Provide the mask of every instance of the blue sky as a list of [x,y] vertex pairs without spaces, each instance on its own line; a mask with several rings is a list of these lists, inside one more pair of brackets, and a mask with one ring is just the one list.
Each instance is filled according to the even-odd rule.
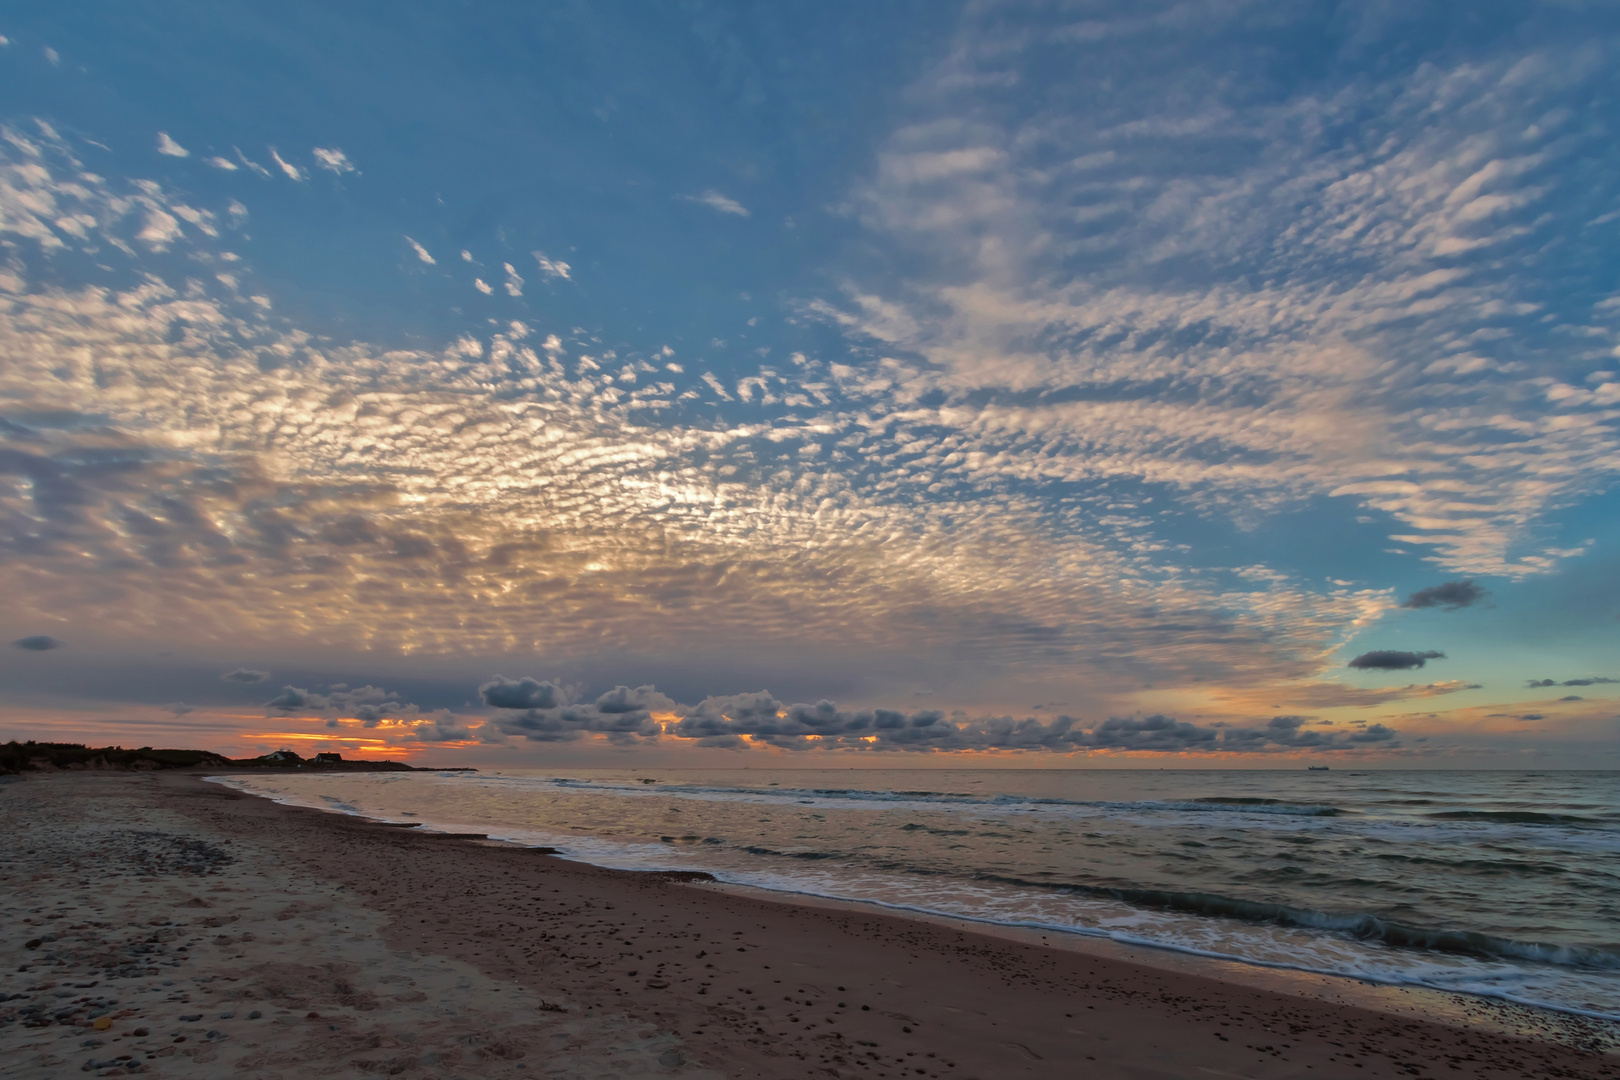
[[[202,743],[241,753],[281,740],[498,761],[650,759],[718,763],[792,751],[919,763],[1014,754],[1033,764],[1286,764],[1317,757],[1408,765],[1614,765],[1620,444],[1616,14],[1608,4],[1037,4],[147,5],[24,6],[0,27],[1,452],[6,641],[0,734]],[[1450,582],[1465,603],[1402,606],[1414,593]]]

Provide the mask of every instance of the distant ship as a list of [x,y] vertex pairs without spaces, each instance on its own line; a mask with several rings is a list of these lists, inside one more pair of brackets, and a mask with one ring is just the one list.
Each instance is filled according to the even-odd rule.
[[1308,771],[1329,771],[1331,767],[1324,765],[1313,765],[1308,767]]

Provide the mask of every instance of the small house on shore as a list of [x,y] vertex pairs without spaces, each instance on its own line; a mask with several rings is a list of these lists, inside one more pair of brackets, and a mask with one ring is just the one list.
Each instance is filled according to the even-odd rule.
[[343,764],[343,759],[340,753],[332,752],[323,752],[315,754],[314,763],[319,764]]
[[293,751],[286,749],[282,749],[264,755],[260,760],[281,764],[294,764],[301,763],[303,759]]

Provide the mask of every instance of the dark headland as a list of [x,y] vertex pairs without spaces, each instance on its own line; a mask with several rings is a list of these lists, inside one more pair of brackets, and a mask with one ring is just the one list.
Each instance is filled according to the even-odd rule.
[[210,751],[191,749],[92,747],[81,744],[13,740],[0,745],[0,775],[33,772],[78,771],[153,771],[162,770],[265,769],[370,772],[433,771],[477,771],[469,768],[424,770],[401,762],[346,759],[335,753],[319,753],[308,758],[289,750],[278,750],[254,758],[232,759]]

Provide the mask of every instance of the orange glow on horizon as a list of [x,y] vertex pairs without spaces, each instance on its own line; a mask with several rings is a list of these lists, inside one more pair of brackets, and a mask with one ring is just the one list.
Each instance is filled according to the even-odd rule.
[[385,739],[369,738],[337,734],[290,732],[244,732],[241,737],[249,740],[269,742],[293,742],[340,744],[373,744],[369,745],[349,745],[345,748],[355,753],[389,753],[409,756],[421,753],[424,747],[391,744]]

